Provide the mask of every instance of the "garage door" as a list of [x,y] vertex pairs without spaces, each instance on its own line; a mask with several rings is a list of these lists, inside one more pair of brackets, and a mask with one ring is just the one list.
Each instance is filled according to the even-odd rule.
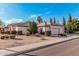
[[59,34],[59,29],[55,28],[53,28],[51,32],[53,33],[51,34]]

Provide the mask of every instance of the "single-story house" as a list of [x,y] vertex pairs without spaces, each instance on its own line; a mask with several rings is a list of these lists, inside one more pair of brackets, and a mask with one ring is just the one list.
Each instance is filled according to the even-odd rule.
[[21,34],[26,34],[27,32],[28,27],[26,23],[21,23],[23,22],[19,23],[16,23],[8,24],[6,28],[5,27],[5,31],[14,31],[19,32],[19,31],[23,33]]
[[54,35],[63,34],[65,33],[64,28],[64,26],[59,24],[55,24],[45,23],[47,24],[43,23],[39,23],[38,26],[38,33],[42,33],[43,32],[44,33],[48,31],[52,34],[50,35]]
[[4,26],[2,25],[0,25],[0,33],[3,32],[4,32]]

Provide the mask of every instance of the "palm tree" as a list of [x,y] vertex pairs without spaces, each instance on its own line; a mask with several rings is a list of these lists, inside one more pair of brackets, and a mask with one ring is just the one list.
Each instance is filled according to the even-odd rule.
[[39,16],[37,18],[38,23],[42,23],[43,21],[42,22],[42,18],[43,17]]

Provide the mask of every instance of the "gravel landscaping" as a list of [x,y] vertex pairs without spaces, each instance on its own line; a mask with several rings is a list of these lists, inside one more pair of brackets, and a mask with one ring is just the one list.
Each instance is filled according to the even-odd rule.
[[[25,45],[29,44],[36,43],[43,41],[46,41],[41,39],[43,38],[39,37],[31,36],[19,35],[15,37],[17,38],[15,39],[0,39],[0,48],[6,48],[18,46],[24,45],[27,44]],[[1,37],[1,33],[0,35]]]
[[[57,40],[57,39],[61,39],[62,37],[59,38],[59,37],[46,37],[46,36],[37,37],[37,36],[31,35],[32,36],[18,35],[18,36],[16,36],[16,39],[0,39],[0,48],[9,48],[9,47],[22,46],[22,45],[28,45],[28,44],[38,43],[39,42],[47,41],[47,40]],[[2,36],[1,33],[0,36]],[[63,38],[64,38],[64,37]]]

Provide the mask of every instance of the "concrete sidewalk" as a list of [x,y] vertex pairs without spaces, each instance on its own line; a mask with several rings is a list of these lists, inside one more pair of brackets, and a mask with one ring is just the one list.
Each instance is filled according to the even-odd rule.
[[64,42],[75,39],[79,38],[79,35],[74,35],[72,36],[63,38],[54,40],[51,40],[47,41],[49,40],[41,42],[27,45],[14,47],[12,48],[0,49],[0,55],[18,55],[26,52],[26,53],[40,48],[46,47],[52,45],[58,44]]

